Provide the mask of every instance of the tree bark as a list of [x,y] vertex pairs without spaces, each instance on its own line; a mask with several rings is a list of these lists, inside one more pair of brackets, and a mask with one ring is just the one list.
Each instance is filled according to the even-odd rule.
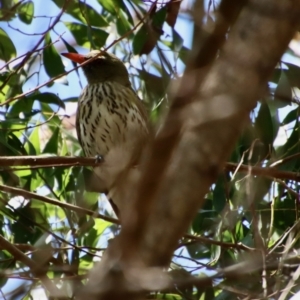
[[[128,211],[122,221],[123,227],[121,233],[109,247],[101,263],[91,271],[89,283],[81,295],[89,295],[89,299],[140,299],[142,290],[158,289],[169,284],[169,279],[157,269],[168,265],[178,241],[187,229],[203,202],[204,197],[222,169],[236,142],[239,135],[249,119],[249,114],[261,97],[265,94],[268,80],[297,28],[300,12],[300,1],[249,0],[240,12],[234,25],[227,23],[230,27],[229,34],[223,36],[225,42],[219,53],[218,48],[213,50],[220,55],[206,65],[199,63],[201,47],[194,53],[195,61],[187,69],[173,100],[173,104],[165,121],[152,146],[148,160],[145,164],[145,171],[135,192],[131,194],[132,201],[128,201]],[[202,41],[195,40],[195,44],[199,45]],[[222,2],[229,6],[231,1]],[[195,8],[200,3],[196,1]]]

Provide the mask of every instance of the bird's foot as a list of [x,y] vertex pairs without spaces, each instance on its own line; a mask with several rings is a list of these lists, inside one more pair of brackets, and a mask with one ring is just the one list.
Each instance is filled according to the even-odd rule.
[[104,160],[103,156],[98,154],[98,155],[95,156],[95,163],[97,164],[103,162]]

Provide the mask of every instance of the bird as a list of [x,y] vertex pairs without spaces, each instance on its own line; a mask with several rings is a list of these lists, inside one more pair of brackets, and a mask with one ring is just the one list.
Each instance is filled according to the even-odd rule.
[[93,181],[93,186],[96,186],[97,191],[106,194],[116,214],[119,218],[125,208],[124,197],[124,189],[129,178],[135,178],[138,171],[138,163],[149,138],[149,125],[148,114],[144,104],[139,98],[131,85],[127,69],[122,61],[113,54],[103,50],[94,50],[85,55],[74,53],[62,53],[62,55],[76,63],[82,64],[83,72],[87,80],[87,84],[80,94],[78,102],[78,107],[76,115],[76,129],[79,142],[86,157],[95,157],[104,160],[93,171],[93,176],[89,180]]

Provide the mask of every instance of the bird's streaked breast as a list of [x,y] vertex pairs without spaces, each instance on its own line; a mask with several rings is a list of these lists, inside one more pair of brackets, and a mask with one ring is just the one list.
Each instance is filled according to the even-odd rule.
[[104,83],[90,84],[83,90],[79,100],[79,104],[77,119],[77,129],[80,142],[86,156],[92,157],[99,155],[105,156],[112,148],[122,145],[125,151],[134,151],[134,149],[139,143],[144,142],[148,134],[147,120],[144,117],[138,106],[137,101],[140,101],[134,91],[117,83],[106,82]]

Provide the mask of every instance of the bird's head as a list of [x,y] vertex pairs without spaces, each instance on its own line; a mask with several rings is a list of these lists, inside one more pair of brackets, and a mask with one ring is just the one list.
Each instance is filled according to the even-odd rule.
[[85,55],[83,55],[76,53],[62,53],[62,55],[77,63],[82,63],[94,57],[95,58],[88,63],[82,66],[85,75],[89,84],[97,83],[101,83],[107,81],[117,82],[125,86],[130,86],[130,84],[128,72],[123,62],[114,55],[104,51],[94,50],[89,53]]

